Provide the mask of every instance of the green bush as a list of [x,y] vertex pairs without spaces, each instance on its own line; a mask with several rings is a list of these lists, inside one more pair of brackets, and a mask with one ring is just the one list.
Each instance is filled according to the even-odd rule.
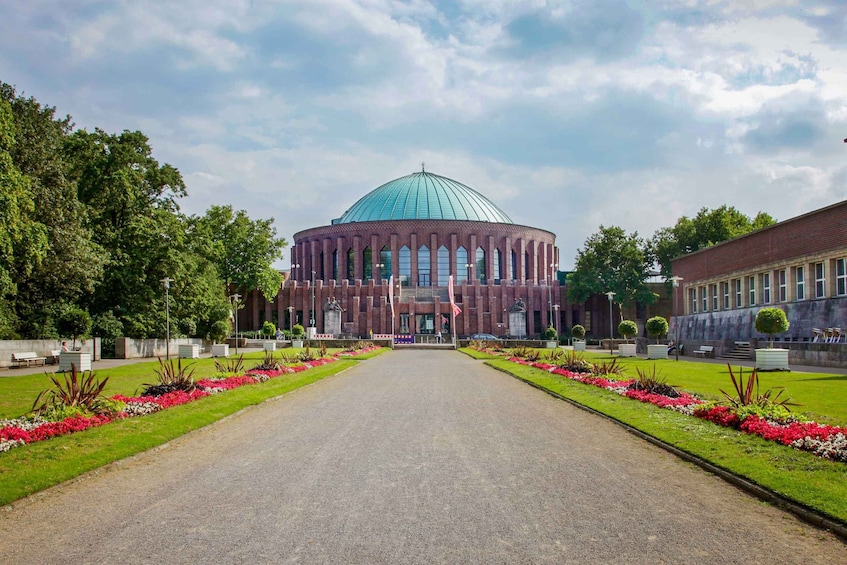
[[212,326],[209,335],[209,337],[213,342],[218,343],[224,340],[230,335],[231,327],[229,320],[217,320]]
[[638,334],[638,329],[636,323],[630,320],[622,320],[618,327],[618,333],[622,336],[627,340],[634,336]]
[[556,329],[551,325],[544,331],[542,335],[543,339],[550,341],[558,340],[558,335]]
[[292,337],[296,339],[297,338],[301,338],[305,333],[305,328],[300,324],[295,324],[292,329]]
[[649,335],[656,337],[658,343],[660,337],[668,333],[669,327],[667,320],[661,316],[655,316],[647,320],[645,327]]
[[579,324],[575,324],[571,329],[571,333],[574,339],[584,339],[586,332],[585,328]]
[[783,310],[773,307],[767,307],[760,310],[757,314],[755,320],[755,327],[756,331],[768,335],[770,340],[769,348],[773,346],[773,334],[786,332],[789,328],[789,323]]
[[263,336],[268,337],[274,336],[276,332],[276,328],[274,324],[269,321],[265,321],[262,325],[261,332]]

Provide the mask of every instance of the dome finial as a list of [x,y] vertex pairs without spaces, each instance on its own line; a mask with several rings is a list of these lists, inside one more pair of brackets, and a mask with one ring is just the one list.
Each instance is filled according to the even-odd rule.
[[[421,165],[422,169],[422,173],[425,173],[425,162],[422,162]],[[846,139],[845,141],[847,141]]]

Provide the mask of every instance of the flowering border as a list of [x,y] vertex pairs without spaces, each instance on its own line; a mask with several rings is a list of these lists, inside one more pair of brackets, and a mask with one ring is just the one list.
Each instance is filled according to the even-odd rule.
[[636,379],[617,380],[580,373],[575,373],[549,363],[527,361],[520,358],[506,356],[508,361],[542,370],[568,379],[602,388],[623,396],[709,421],[722,426],[732,428],[792,447],[833,461],[847,462],[847,427],[823,425],[812,421],[783,423],[771,421],[754,414],[741,417],[727,406],[719,405],[711,405],[687,393],[681,392],[677,399],[654,393],[627,389]]
[[198,399],[248,385],[257,384],[278,376],[298,373],[335,362],[341,357],[350,357],[364,354],[380,348],[376,345],[352,352],[341,352],[327,358],[322,358],[292,366],[284,365],[277,371],[253,369],[246,371],[244,375],[222,378],[206,378],[198,380],[195,384],[197,388],[193,392],[175,391],[155,397],[151,396],[128,397],[123,395],[116,395],[110,398],[125,404],[122,410],[113,415],[78,416],[70,417],[58,422],[48,421],[38,417],[7,420],[0,420],[0,453],[6,452],[13,448],[67,434],[79,432],[125,418],[141,416],[194,401]]

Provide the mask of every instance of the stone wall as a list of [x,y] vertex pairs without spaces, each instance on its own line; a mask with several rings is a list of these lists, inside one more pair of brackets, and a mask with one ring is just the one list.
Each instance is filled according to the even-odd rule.
[[[115,359],[122,359],[165,357],[168,349],[168,344],[166,340],[162,339],[147,339],[117,338],[115,342]],[[181,344],[195,344],[200,345],[201,352],[209,351],[210,347],[208,343],[201,339],[197,338],[181,338],[170,340],[170,353],[172,357],[178,355],[178,346]]]
[[[7,368],[11,366],[11,353],[35,352],[38,356],[47,358],[47,364],[52,361],[51,351],[60,350],[62,341],[67,341],[70,348],[74,343],[70,340],[2,340],[0,343],[0,368]],[[91,338],[83,342],[78,339],[75,346],[81,350],[92,354],[92,361],[101,359],[101,342],[100,338]]]

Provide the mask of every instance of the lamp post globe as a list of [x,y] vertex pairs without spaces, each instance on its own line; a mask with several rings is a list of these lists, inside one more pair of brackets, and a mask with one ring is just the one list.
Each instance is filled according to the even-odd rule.
[[612,354],[613,342],[613,322],[612,318],[613,314],[613,299],[616,293],[612,291],[609,291],[605,293],[607,295],[609,303],[609,312],[610,334],[610,355]]

